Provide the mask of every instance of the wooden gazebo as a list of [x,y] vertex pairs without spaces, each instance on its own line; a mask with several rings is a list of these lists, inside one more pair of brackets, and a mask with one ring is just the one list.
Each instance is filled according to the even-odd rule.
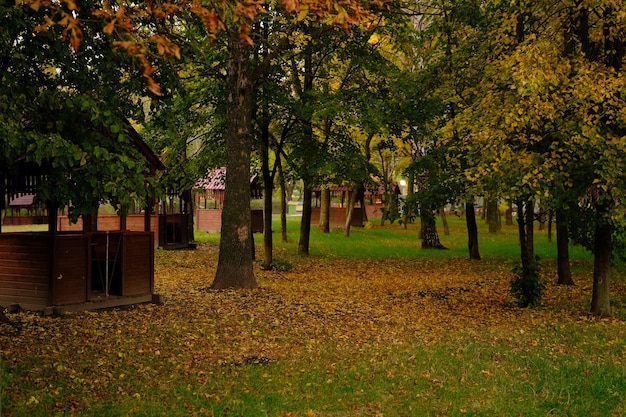
[[[382,216],[383,202],[385,192],[383,183],[378,182],[374,183],[368,182],[364,182],[363,187],[363,193],[354,209],[351,225],[359,227],[364,226],[364,221]],[[342,227],[346,225],[347,205],[353,191],[352,187],[340,186],[330,186],[331,199],[336,202],[330,205],[329,219],[331,226]],[[312,208],[311,223],[315,224],[319,223],[322,188],[320,185],[313,188],[314,205]],[[401,193],[398,184],[394,182],[391,185],[391,193],[398,195]]]
[[[221,168],[208,170],[206,176],[197,181],[194,192],[195,198],[197,229],[201,231],[212,232],[220,232],[221,228],[222,207],[224,200],[226,168]],[[263,209],[251,210],[251,224],[252,232],[257,233],[262,233],[264,229],[263,218]],[[251,199],[260,199],[263,197],[262,192],[262,186],[259,181],[259,175],[253,174],[250,179],[250,192]]]
[[[117,230],[100,230],[84,215],[81,230],[58,230],[58,203],[41,201],[47,210],[48,230],[44,232],[9,232],[0,228],[0,306],[41,311],[49,313],[59,310],[78,310],[104,308],[153,301],[154,277],[154,238],[151,229],[151,206],[144,208],[144,231],[129,231],[124,216],[120,216]],[[16,195],[36,194],[47,179],[47,169],[45,165],[17,164],[10,167],[0,167],[0,210],[7,208],[8,204]],[[129,128],[130,136],[152,173],[163,166],[133,129]]]

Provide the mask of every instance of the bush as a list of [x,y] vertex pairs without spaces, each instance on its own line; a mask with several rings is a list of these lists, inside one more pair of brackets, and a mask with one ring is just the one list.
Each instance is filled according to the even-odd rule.
[[511,295],[517,299],[521,307],[533,307],[538,306],[541,302],[546,286],[545,282],[541,276],[541,270],[538,257],[528,268],[528,270],[525,274],[523,266],[519,266],[513,269],[513,273],[517,276],[511,281]]
[[283,272],[288,272],[292,270],[293,269],[293,265],[287,261],[285,260],[277,259],[275,258],[271,264],[269,270]]

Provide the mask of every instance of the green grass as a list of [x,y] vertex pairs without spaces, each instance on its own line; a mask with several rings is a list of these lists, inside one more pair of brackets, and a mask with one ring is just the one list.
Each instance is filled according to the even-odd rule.
[[[463,259],[468,257],[467,244],[467,233],[464,218],[448,216],[450,235],[445,235],[439,218],[438,229],[441,242],[449,250],[422,250],[418,236],[419,224],[410,224],[405,228],[397,223],[380,227],[378,218],[363,227],[353,227],[349,237],[344,237],[342,228],[334,228],[328,233],[321,233],[315,225],[311,226],[310,255],[315,256],[355,259],[451,259],[456,258]],[[479,233],[479,247],[481,255],[484,259],[517,260],[520,255],[518,232],[517,225],[503,226],[502,231],[494,234],[488,233],[488,227],[483,220],[478,219]],[[280,223],[274,218],[273,225],[273,243],[278,253],[296,251],[299,237],[300,216],[290,216],[287,223],[288,243],[281,242]],[[540,230],[536,226],[535,237],[535,252],[541,258],[556,258],[556,233],[553,229],[552,243],[548,240],[548,230]],[[580,246],[570,246],[570,259],[575,260],[592,260],[592,254]],[[219,243],[219,234],[195,231],[195,239],[201,242]],[[262,247],[263,239],[262,234],[255,234],[256,247]]]
[[[110,390],[108,403],[95,404],[87,415],[106,416],[134,415],[139,416],[181,416],[196,415],[219,416],[277,416],[282,415],[305,416],[423,416],[436,415],[459,416],[465,415],[482,416],[619,416],[626,412],[626,369],[623,362],[623,343],[608,344],[597,340],[613,341],[615,336],[591,326],[585,329],[576,328],[540,329],[525,335],[491,335],[483,334],[451,336],[432,346],[426,346],[416,341],[412,345],[397,347],[364,346],[358,351],[338,352],[330,345],[307,356],[266,364],[241,365],[225,364],[214,366],[201,383],[170,368],[162,369],[168,373],[154,375],[160,380],[156,386],[144,376],[121,381]],[[559,349],[572,350],[571,338],[596,341],[586,352],[559,353]],[[30,409],[13,415],[46,415]],[[536,343],[546,343],[537,348]]]

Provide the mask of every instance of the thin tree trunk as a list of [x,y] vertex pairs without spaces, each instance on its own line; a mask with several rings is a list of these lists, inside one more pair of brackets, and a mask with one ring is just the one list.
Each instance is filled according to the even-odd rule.
[[276,161],[280,187],[280,203],[281,209],[280,214],[281,232],[282,242],[288,242],[287,231],[287,212],[288,208],[287,199],[287,194],[285,180],[281,161],[282,159],[279,154]]
[[231,31],[229,35],[228,51],[227,100],[227,133],[226,137],[227,159],[219,258],[215,278],[212,284],[212,289],[237,288],[256,288],[257,284],[253,273],[250,206],[250,157],[252,146],[252,120],[254,89],[254,81],[251,76],[250,59],[251,46],[240,41],[239,31]]
[[442,222],[442,225],[444,229],[444,234],[445,236],[449,236],[450,235],[450,231],[449,226],[447,221],[447,217],[445,211],[445,207],[441,207],[440,210],[440,214]]
[[[415,174],[411,171],[407,179],[407,196],[405,202],[412,200],[411,196],[414,194],[415,180]],[[402,215],[403,219],[403,223],[404,229],[407,229],[407,224],[410,219],[412,215],[410,208],[405,204],[403,209],[403,213]]]
[[571,272],[569,257],[569,233],[568,228],[564,214],[561,209],[556,211],[557,257],[557,274],[558,276],[557,285],[574,285],[574,283]]
[[194,222],[195,204],[191,189],[188,189],[183,192],[185,203],[186,208],[185,213],[188,219],[187,224],[187,241],[182,243],[188,244],[195,240],[194,232],[195,232]]
[[534,223],[533,201],[518,201],[518,226],[520,242],[522,267],[524,276],[528,276],[535,261],[534,252]]
[[466,218],[466,222],[468,233],[468,242],[469,258],[472,260],[480,260],[481,258],[479,251],[478,240],[478,231],[474,206],[473,202],[466,202],[465,206]]
[[307,255],[309,254],[310,233],[311,225],[312,192],[312,189],[310,185],[310,180],[303,180],[304,184],[303,189],[303,207],[300,230],[300,235],[298,249],[298,254]]
[[349,237],[351,229],[352,217],[353,219],[355,205],[359,198],[359,195],[361,187],[362,186],[356,185],[353,190],[352,194],[350,196],[348,203],[344,233],[344,237]]
[[498,199],[489,199],[486,204],[487,211],[486,216],[489,227],[489,233],[498,233],[501,229],[501,219],[498,206]]
[[326,187],[322,187],[321,192],[321,205],[320,209],[319,230],[324,233],[330,233],[330,214],[331,196],[331,192],[330,188]]
[[264,219],[263,217],[264,227],[263,231],[264,237],[264,254],[263,267],[266,269],[270,269],[273,262],[273,245],[272,222],[273,211],[272,202],[273,189],[272,182],[270,179],[269,184],[265,184],[264,207]]
[[509,225],[513,225],[513,217],[512,215],[513,211],[512,206],[512,202],[509,201],[507,210],[505,212],[505,224],[511,226]]
[[550,209],[549,211],[548,209],[548,216],[547,221],[548,225],[547,232],[547,240],[550,244],[552,241],[553,227],[554,211]]
[[611,316],[610,294],[610,271],[612,240],[612,226],[606,223],[600,223],[596,225],[594,240],[594,262],[593,285],[591,308],[591,314],[600,317],[607,317]]

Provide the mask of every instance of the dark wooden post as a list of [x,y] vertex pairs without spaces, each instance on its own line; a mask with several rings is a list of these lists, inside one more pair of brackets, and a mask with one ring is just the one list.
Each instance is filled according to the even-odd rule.
[[120,209],[119,230],[127,230],[127,208],[123,207]]

